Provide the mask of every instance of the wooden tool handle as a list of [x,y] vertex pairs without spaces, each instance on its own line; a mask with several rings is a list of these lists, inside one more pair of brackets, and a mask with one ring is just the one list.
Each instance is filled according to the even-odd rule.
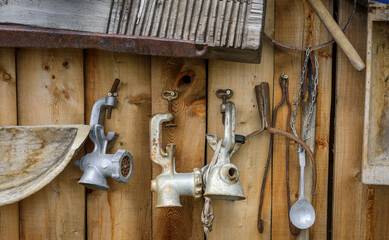
[[270,125],[270,105],[269,90],[269,86],[267,82],[261,82],[260,85],[255,85],[255,90],[257,101],[260,117],[262,121],[263,128],[268,128]]
[[266,126],[271,126],[270,118],[271,114],[270,109],[270,101],[269,88],[269,84],[266,82],[261,82],[260,85],[262,90],[262,94],[264,101],[264,115],[266,122]]
[[361,71],[365,68],[365,64],[359,55],[338,25],[330,14],[327,10],[323,3],[319,0],[308,0],[308,1],[313,9],[332,36],[336,42],[343,51],[354,67],[357,71]]

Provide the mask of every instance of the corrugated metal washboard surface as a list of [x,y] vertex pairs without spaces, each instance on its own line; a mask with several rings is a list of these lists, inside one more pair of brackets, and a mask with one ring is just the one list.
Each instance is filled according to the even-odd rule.
[[0,23],[20,24],[29,26],[91,32],[140,36],[146,36],[193,41],[197,44],[206,44],[210,47],[206,57],[245,62],[260,62],[261,40],[265,14],[265,0],[98,0],[94,1],[78,0],[62,0],[58,1],[46,0],[35,1],[25,0],[9,0],[0,2]]

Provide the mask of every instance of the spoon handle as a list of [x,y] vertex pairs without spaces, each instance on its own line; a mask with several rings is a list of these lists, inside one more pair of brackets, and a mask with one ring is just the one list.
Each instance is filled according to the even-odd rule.
[[304,195],[305,189],[305,175],[304,171],[305,167],[305,152],[304,150],[300,150],[299,153],[300,172],[300,195],[299,199],[305,199],[305,193]]

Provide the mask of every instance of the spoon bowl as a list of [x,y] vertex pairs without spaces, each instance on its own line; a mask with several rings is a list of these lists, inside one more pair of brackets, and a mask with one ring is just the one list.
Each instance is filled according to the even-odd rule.
[[312,205],[304,198],[301,198],[291,207],[290,212],[290,217],[291,221],[297,228],[302,229],[307,229],[311,227],[314,224],[315,220],[315,211]]

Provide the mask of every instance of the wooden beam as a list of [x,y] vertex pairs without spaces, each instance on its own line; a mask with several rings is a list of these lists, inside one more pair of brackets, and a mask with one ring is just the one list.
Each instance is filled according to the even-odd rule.
[[[81,50],[61,49],[19,49],[17,56],[17,68],[18,83],[17,87],[18,99],[18,124],[23,125],[68,124],[84,124],[84,94],[83,71],[83,55]],[[20,229],[21,239],[85,239],[85,192],[83,187],[76,182],[81,176],[81,172],[78,167],[70,163],[66,169],[53,181],[39,192],[20,202],[20,217],[21,225]],[[83,155],[79,155],[75,158],[79,158]]]
[[[194,59],[164,58],[156,57],[152,57],[152,72],[151,77],[152,81],[151,85],[152,89],[152,114],[167,112],[168,102],[161,97],[163,90],[177,90],[179,94],[179,98],[173,101],[174,122],[178,125],[174,128],[163,128],[163,144],[176,143],[176,172],[192,172],[194,168],[200,168],[204,165],[205,147],[206,113],[206,68],[204,60]],[[202,224],[200,218],[202,206],[202,200],[196,201],[191,197],[181,197],[182,208],[155,208],[156,202],[156,198],[154,194],[153,199],[152,221],[153,223],[153,239],[203,239]],[[161,172],[159,165],[153,164],[153,179]]]
[[[149,158],[149,125],[148,120],[151,113],[150,62],[150,57],[146,56],[117,53],[95,50],[87,50],[85,63],[86,69],[86,110],[88,123],[93,105],[97,100],[107,95],[115,78],[120,78],[120,83],[118,90],[118,104],[112,111],[111,119],[105,119],[104,124],[105,131],[115,131],[120,135],[109,153],[115,153],[119,148],[129,151],[134,159],[134,173],[127,184],[118,183],[109,177],[108,181],[111,189],[107,191],[102,191],[87,189],[87,219],[88,239],[151,239],[151,197],[149,189],[151,174],[151,162]],[[93,144],[89,143],[89,152],[93,150]]]
[[[17,108],[16,85],[15,52],[15,48],[2,48],[0,51],[0,113],[1,116],[0,121],[0,126],[17,125]],[[16,203],[0,207],[0,240],[15,240],[19,239],[19,203]]]

